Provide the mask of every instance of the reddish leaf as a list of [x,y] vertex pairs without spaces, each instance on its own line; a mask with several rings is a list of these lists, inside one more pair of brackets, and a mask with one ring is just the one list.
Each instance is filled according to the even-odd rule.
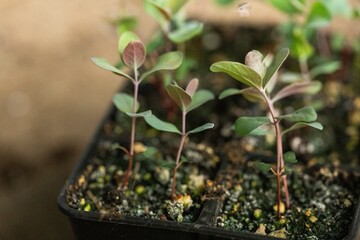
[[123,56],[122,57],[125,64],[129,67],[133,69],[138,69],[144,63],[146,54],[144,45],[143,45],[141,41],[135,40],[128,43],[123,52]]
[[322,85],[321,82],[315,81],[311,81],[313,82],[308,82],[294,83],[287,86],[282,89],[273,97],[272,101],[275,102],[281,99],[292,95],[299,94],[314,94],[318,92],[321,88]]
[[186,93],[192,97],[196,91],[198,87],[199,83],[199,80],[196,78],[195,78],[191,80],[188,84],[185,91],[186,91]]

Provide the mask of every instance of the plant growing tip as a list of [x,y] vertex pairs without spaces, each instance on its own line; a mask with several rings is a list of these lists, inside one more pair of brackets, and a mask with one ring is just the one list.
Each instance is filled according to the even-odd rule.
[[[305,107],[288,114],[278,116],[274,106],[274,102],[286,97],[296,94],[311,94],[317,92],[322,85],[315,82],[311,83],[293,84],[283,88],[271,99],[270,94],[273,88],[268,86],[270,82],[275,83],[277,76],[277,72],[289,54],[289,49],[285,48],[277,52],[269,64],[270,57],[264,57],[260,52],[253,50],[246,55],[245,64],[234,62],[223,61],[212,64],[210,70],[214,72],[222,72],[227,74],[249,87],[241,90],[229,89],[222,92],[219,97],[221,99],[234,95],[241,94],[253,101],[263,101],[267,107],[271,117],[239,117],[235,123],[235,130],[237,134],[241,136],[248,135],[265,135],[271,132],[263,127],[267,125],[272,125],[274,130],[277,148],[277,158],[275,168],[270,164],[259,162],[255,162],[255,167],[263,172],[271,171],[276,178],[277,186],[277,206],[280,206],[281,201],[281,192],[282,186],[285,192],[286,202],[287,209],[290,207],[290,203],[286,176],[289,172],[284,163],[297,163],[295,153],[291,152],[283,153],[282,137],[288,132],[300,128],[309,126],[321,130],[323,126],[316,121],[317,117],[315,110],[311,107]],[[287,121],[294,124],[289,128],[282,131],[279,121]],[[280,219],[281,212],[278,208],[277,215]]]
[[145,121],[151,126],[156,129],[160,131],[170,132],[179,134],[181,138],[179,145],[173,170],[171,190],[171,196],[172,200],[176,200],[176,175],[179,168],[181,164],[181,155],[186,139],[190,134],[197,133],[210,129],[214,127],[214,123],[207,123],[189,131],[186,130],[186,116],[188,112],[199,107],[210,100],[214,99],[214,95],[210,91],[204,90],[197,91],[198,86],[199,82],[198,79],[194,78],[188,84],[185,90],[178,86],[173,84],[168,85],[166,89],[170,97],[182,111],[182,125],[181,130],[171,123],[161,120],[154,115],[149,116],[145,117]]

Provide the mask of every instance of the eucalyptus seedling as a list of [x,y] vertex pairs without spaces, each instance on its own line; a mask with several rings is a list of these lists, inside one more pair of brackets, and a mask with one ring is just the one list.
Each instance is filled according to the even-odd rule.
[[91,60],[98,66],[104,69],[131,80],[134,87],[133,96],[123,93],[118,93],[114,95],[113,102],[117,109],[129,116],[132,119],[129,149],[121,146],[120,149],[124,151],[128,156],[128,166],[123,181],[122,188],[127,187],[130,176],[133,168],[134,150],[135,137],[136,119],[140,117],[145,117],[151,115],[151,111],[138,112],[140,106],[138,100],[138,95],[139,85],[150,75],[161,70],[173,70],[179,67],[182,61],[182,53],[177,51],[175,52],[169,52],[159,56],[154,66],[149,70],[145,71],[140,74],[139,70],[145,62],[146,56],[146,51],[144,45],[138,37],[137,35],[128,31],[122,34],[119,40],[118,48],[123,64],[127,67],[132,70],[132,74],[128,75],[125,71],[119,69],[110,64],[106,59],[95,57]]
[[166,89],[170,97],[176,104],[180,109],[182,113],[182,125],[181,130],[171,123],[161,120],[154,115],[149,115],[145,117],[145,121],[151,126],[156,129],[162,131],[175,133],[180,135],[181,137],[176,157],[175,164],[173,171],[172,179],[171,192],[171,197],[174,201],[176,197],[176,175],[178,170],[182,163],[181,159],[181,155],[185,142],[186,138],[191,134],[201,132],[205,130],[210,129],[214,127],[214,123],[207,123],[201,126],[191,130],[187,132],[186,125],[186,117],[189,112],[199,107],[210,100],[214,99],[214,95],[210,91],[206,90],[202,90],[196,91],[198,87],[198,79],[194,78],[188,84],[185,90],[178,86],[173,84],[168,85]]
[[[278,70],[289,54],[289,49],[285,48],[279,51],[272,60],[270,54],[264,58],[262,54],[255,50],[248,53],[245,60],[245,65],[237,62],[223,61],[212,64],[210,69],[214,72],[224,72],[247,86],[245,89],[228,89],[222,92],[219,97],[221,99],[237,94],[241,94],[249,100],[254,101],[261,101],[265,103],[269,111],[270,117],[265,116],[261,117],[240,117],[236,120],[235,127],[235,132],[241,136],[248,135],[265,135],[269,133],[264,127],[272,124],[276,139],[277,157],[276,166],[274,167],[270,164],[258,162],[254,165],[260,170],[266,172],[271,171],[276,178],[277,186],[277,216],[280,217],[281,196],[282,185],[285,193],[287,209],[290,207],[290,203],[286,177],[289,170],[284,163],[297,163],[295,153],[291,152],[284,153],[283,148],[282,139],[284,135],[293,130],[308,126],[322,130],[322,125],[316,121],[317,117],[315,110],[311,107],[304,107],[285,115],[278,115],[275,110],[274,103],[283,98],[296,94],[313,94],[320,90],[321,85],[317,81],[312,82],[294,83],[283,88],[276,93],[271,98],[271,93],[277,78],[277,74]],[[294,124],[287,129],[281,130],[280,121],[287,121]]]

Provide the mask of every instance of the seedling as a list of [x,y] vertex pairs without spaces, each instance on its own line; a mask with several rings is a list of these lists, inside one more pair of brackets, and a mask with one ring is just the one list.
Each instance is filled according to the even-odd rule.
[[[348,0],[337,1],[321,0],[316,0],[312,1],[306,0],[295,0],[291,1],[273,0],[267,0],[270,4],[287,15],[289,20],[279,26],[284,36],[284,45],[289,46],[290,47],[291,55],[298,60],[301,75],[295,73],[287,74],[288,79],[296,78],[301,79],[306,82],[316,78],[319,75],[333,73],[341,67],[339,61],[329,59],[330,55],[330,47],[328,41],[324,35],[323,28],[328,26],[335,17],[340,15],[347,18],[356,17],[357,13],[357,9],[352,7]],[[307,63],[320,55],[328,59],[310,67]],[[318,48],[314,48],[311,42],[315,37],[318,42],[317,44]],[[320,54],[315,53],[318,49]],[[302,18],[302,22],[298,20]]]
[[[249,87],[241,90],[237,89],[228,89],[221,93],[219,97],[221,99],[237,94],[242,94],[248,99],[255,101],[260,101],[265,102],[271,117],[240,117],[236,120],[235,127],[235,132],[241,136],[248,135],[265,135],[269,133],[264,127],[267,125],[272,125],[275,132],[277,152],[276,166],[274,167],[270,164],[258,162],[254,165],[263,172],[271,171],[276,178],[277,186],[277,215],[280,219],[281,212],[280,207],[282,203],[281,198],[281,186],[284,190],[286,199],[286,208],[290,207],[289,195],[286,176],[290,172],[284,163],[296,163],[297,161],[294,152],[283,153],[283,148],[282,139],[286,133],[304,127],[309,126],[320,130],[324,127],[320,123],[316,122],[317,116],[315,110],[311,107],[303,107],[289,114],[279,116],[275,110],[274,103],[283,98],[296,94],[313,94],[319,90],[320,85],[315,82],[293,83],[283,88],[272,97],[270,95],[277,77],[277,72],[289,54],[289,49],[286,48],[279,51],[269,65],[271,57],[269,54],[264,59],[262,54],[255,50],[248,53],[245,60],[245,65],[237,62],[223,61],[212,64],[210,69],[214,72],[222,72],[227,74]],[[280,124],[283,120],[294,124],[287,129],[282,130]]]
[[138,112],[140,105],[138,101],[138,91],[140,83],[144,81],[149,75],[161,70],[173,70],[179,67],[182,61],[182,53],[177,51],[175,52],[169,52],[162,55],[158,58],[152,69],[144,72],[140,75],[139,70],[145,61],[146,55],[146,51],[144,46],[138,36],[131,32],[124,32],[119,39],[118,49],[124,65],[133,71],[132,77],[125,72],[111,65],[106,59],[95,57],[91,60],[98,66],[128,79],[133,83],[134,89],[133,96],[123,93],[118,93],[114,95],[113,102],[117,109],[129,116],[132,120],[131,126],[130,143],[129,149],[122,146],[118,147],[128,155],[128,167],[125,174],[122,185],[123,188],[127,187],[133,166],[135,136],[136,120],[140,117],[145,117],[151,115],[151,111]]
[[173,171],[172,179],[171,192],[171,197],[174,201],[176,197],[176,175],[178,170],[182,163],[181,159],[181,155],[185,142],[185,141],[190,134],[201,132],[214,127],[214,123],[207,123],[201,126],[196,128],[189,131],[186,130],[186,117],[189,112],[199,107],[210,100],[211,100],[215,97],[210,91],[206,90],[202,90],[196,91],[198,87],[198,79],[195,78],[190,81],[187,86],[185,90],[178,86],[173,84],[168,85],[166,89],[170,97],[176,104],[180,109],[182,113],[182,125],[181,130],[171,123],[161,120],[154,115],[145,116],[145,120],[149,125],[158,130],[167,132],[178,133],[181,137],[176,157],[175,164]]

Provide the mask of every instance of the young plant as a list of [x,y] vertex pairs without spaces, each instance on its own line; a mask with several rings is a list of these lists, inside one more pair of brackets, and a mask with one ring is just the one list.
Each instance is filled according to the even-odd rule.
[[[298,60],[300,70],[301,74],[292,73],[287,74],[288,79],[301,79],[306,82],[315,78],[319,75],[333,73],[341,67],[339,61],[329,59],[331,56],[330,47],[325,35],[323,29],[328,26],[335,17],[340,15],[347,18],[356,17],[357,13],[356,8],[352,8],[348,0],[337,1],[329,0],[316,0],[312,1],[306,0],[295,0],[291,1],[273,0],[267,0],[270,4],[288,16],[289,20],[279,26],[285,38],[284,45],[285,45],[290,47],[291,55]],[[310,68],[308,62],[319,56],[325,57],[325,62],[324,60]],[[315,38],[317,41],[318,48],[314,48],[311,43]],[[319,55],[316,52],[319,48]],[[299,21],[299,19],[303,19],[303,21]]]
[[150,75],[161,70],[172,70],[178,68],[182,61],[182,53],[177,51],[175,52],[169,52],[162,55],[158,58],[153,68],[140,74],[139,71],[140,67],[144,64],[146,56],[146,51],[143,43],[139,40],[138,36],[131,32],[124,32],[119,39],[118,49],[124,65],[132,70],[132,75],[129,75],[125,72],[113,66],[106,60],[102,58],[94,57],[91,59],[96,65],[104,69],[131,80],[134,87],[133,96],[123,93],[117,93],[113,98],[113,102],[117,109],[129,116],[132,120],[131,126],[130,143],[129,149],[124,147],[120,147],[128,156],[128,167],[125,174],[122,185],[123,188],[127,187],[129,179],[130,178],[133,166],[134,154],[135,132],[137,118],[151,115],[151,111],[138,112],[140,106],[138,102],[138,91],[140,83]]
[[[280,207],[283,204],[281,200],[281,191],[282,185],[284,190],[286,199],[286,207],[290,208],[290,203],[286,175],[290,170],[286,168],[285,163],[297,163],[295,153],[291,152],[284,153],[283,148],[282,139],[285,134],[293,130],[308,126],[321,130],[323,128],[321,124],[316,122],[317,116],[315,110],[311,107],[303,107],[289,114],[279,116],[275,110],[274,103],[283,98],[296,94],[313,94],[319,90],[319,86],[316,82],[294,83],[287,86],[280,90],[272,98],[270,95],[277,77],[277,72],[289,54],[289,49],[286,48],[279,51],[269,65],[270,55],[263,58],[262,54],[255,50],[248,53],[245,60],[245,64],[235,62],[225,61],[218,62],[213,64],[210,69],[214,72],[221,72],[226,73],[247,86],[247,88],[241,90],[237,89],[228,89],[221,93],[219,97],[221,99],[237,94],[243,94],[247,99],[255,101],[261,101],[265,103],[269,111],[270,117],[240,117],[236,120],[235,127],[235,132],[241,136],[248,135],[265,135],[269,133],[264,127],[266,125],[272,125],[275,132],[277,155],[276,166],[274,167],[270,164],[258,162],[254,165],[260,170],[266,172],[271,171],[276,178],[277,186],[277,216],[280,217],[281,213]],[[294,124],[287,129],[282,130],[280,124],[281,121],[287,121]]]
[[171,123],[163,121],[158,118],[154,115],[149,115],[145,117],[145,121],[151,126],[156,129],[162,131],[176,133],[180,135],[181,137],[176,157],[175,164],[173,171],[172,179],[171,192],[171,196],[172,200],[176,200],[176,175],[178,170],[182,163],[181,159],[181,155],[185,142],[186,138],[191,134],[200,132],[214,127],[214,123],[207,123],[201,126],[196,128],[189,131],[186,130],[186,117],[189,112],[199,107],[203,104],[214,98],[214,95],[210,91],[206,90],[202,90],[196,91],[198,87],[198,79],[194,78],[188,84],[185,90],[178,86],[173,84],[168,85],[166,89],[170,97],[176,104],[181,109],[182,115],[182,125],[181,130]]

